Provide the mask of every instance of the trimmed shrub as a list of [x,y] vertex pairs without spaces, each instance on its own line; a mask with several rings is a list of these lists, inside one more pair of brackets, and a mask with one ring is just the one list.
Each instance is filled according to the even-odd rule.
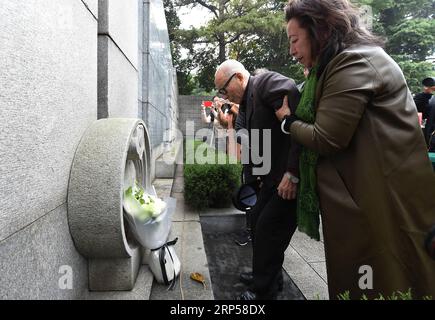
[[212,207],[216,208],[229,207],[231,204],[231,198],[234,191],[240,184],[240,180],[242,168],[241,164],[229,164],[228,155],[216,152],[213,148],[207,147],[201,142],[195,141],[195,153],[199,146],[205,149],[209,157],[214,158],[216,161],[219,156],[219,163],[225,162],[225,164],[199,164],[197,163],[184,165],[184,196],[187,204],[196,209],[203,209],[207,207]]

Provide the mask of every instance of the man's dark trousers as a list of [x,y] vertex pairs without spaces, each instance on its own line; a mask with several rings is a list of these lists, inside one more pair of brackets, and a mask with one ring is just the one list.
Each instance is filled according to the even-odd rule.
[[278,195],[276,186],[271,187],[267,187],[263,185],[259,193],[257,201],[251,212],[251,218],[253,241],[253,289],[259,298],[268,299],[272,299],[277,292],[278,284],[278,279],[281,275],[284,258],[284,253],[288,246],[297,226],[296,211],[296,200],[284,200]]

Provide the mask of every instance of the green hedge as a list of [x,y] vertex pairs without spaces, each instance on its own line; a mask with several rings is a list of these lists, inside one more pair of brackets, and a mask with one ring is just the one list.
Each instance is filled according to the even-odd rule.
[[[240,184],[240,180],[242,167],[241,164],[229,164],[227,155],[218,153],[212,148],[207,147],[205,149],[209,156],[215,159],[220,158],[220,163],[225,159],[226,164],[184,164],[184,195],[186,203],[190,206],[196,209],[203,209],[207,207],[212,207],[216,208],[227,207],[231,206],[231,198],[234,191]],[[195,141],[195,151],[201,145],[205,147],[201,141]]]

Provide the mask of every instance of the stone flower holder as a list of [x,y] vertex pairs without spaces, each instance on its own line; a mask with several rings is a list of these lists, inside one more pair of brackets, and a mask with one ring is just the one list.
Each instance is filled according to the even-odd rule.
[[78,251],[88,259],[89,268],[89,290],[97,291],[131,290],[134,286],[142,258],[141,248],[134,239],[123,216],[123,191],[136,180],[147,190],[150,186],[150,145],[148,133],[144,122],[138,119],[124,119],[110,118],[95,121],[85,133],[77,149],[72,165],[68,190],[68,220],[71,234]]

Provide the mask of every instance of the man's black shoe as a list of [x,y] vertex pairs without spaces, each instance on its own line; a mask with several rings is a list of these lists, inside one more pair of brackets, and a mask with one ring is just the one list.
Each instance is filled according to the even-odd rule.
[[[253,273],[251,272],[243,272],[239,274],[239,281],[248,286],[251,286],[253,282]],[[282,274],[278,279],[278,285],[277,289],[280,293],[283,289],[283,279]]]
[[240,272],[239,278],[240,282],[241,282],[246,285],[249,286],[253,283],[253,273],[251,272],[242,272],[241,274]]
[[276,292],[267,295],[261,296],[250,290],[246,290],[246,291],[239,295],[236,299],[237,300],[275,300],[277,297]]
[[236,300],[257,300],[257,295],[253,292],[249,290],[248,290],[244,292],[237,297]]
[[235,241],[237,245],[241,246],[245,246],[246,245],[250,242],[252,241],[250,234],[251,233],[247,230],[246,230],[242,232],[242,234],[237,237],[236,237]]

